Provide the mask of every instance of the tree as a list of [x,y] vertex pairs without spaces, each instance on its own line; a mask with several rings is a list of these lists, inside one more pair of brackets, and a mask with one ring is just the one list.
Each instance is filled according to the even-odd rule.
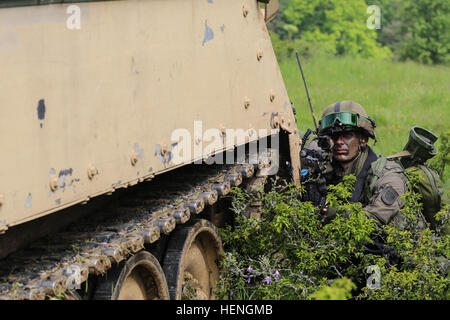
[[286,39],[292,41],[300,40],[309,43],[318,44],[325,48],[325,52],[333,54],[366,57],[380,57],[384,58],[390,56],[390,49],[383,47],[377,41],[377,35],[376,31],[369,29],[366,24],[368,16],[366,12],[367,8],[367,3],[363,0],[344,1],[336,0],[313,0],[309,1],[297,0],[292,0],[287,3],[283,3],[283,10],[281,20],[276,27],[275,32],[278,32],[281,39]]
[[406,31],[406,36],[402,46],[400,55],[402,59],[410,59],[428,64],[437,63],[446,63],[450,62],[449,52],[450,42],[450,2],[447,0],[407,0],[405,3],[402,18],[402,22]]
[[[276,49],[280,50],[277,54],[282,56],[286,55],[290,56],[295,50],[299,50],[302,54],[314,56],[323,53],[331,55],[347,55],[363,57],[392,57],[392,53],[401,60],[412,60],[426,64],[449,63],[450,59],[449,51],[450,41],[450,2],[446,0],[356,0],[349,1],[333,0],[280,0],[280,12],[278,16],[269,26]],[[377,5],[381,10],[381,29],[372,30],[367,27],[366,22],[369,17],[366,11],[369,5]]]

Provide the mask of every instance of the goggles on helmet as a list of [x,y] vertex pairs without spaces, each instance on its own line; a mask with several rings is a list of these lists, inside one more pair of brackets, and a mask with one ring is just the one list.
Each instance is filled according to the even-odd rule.
[[321,120],[320,124],[321,128],[321,130],[325,130],[331,127],[337,120],[337,118],[342,125],[357,127],[358,125],[358,115],[354,113],[346,112],[341,112],[339,113],[333,113],[326,116],[322,119]]

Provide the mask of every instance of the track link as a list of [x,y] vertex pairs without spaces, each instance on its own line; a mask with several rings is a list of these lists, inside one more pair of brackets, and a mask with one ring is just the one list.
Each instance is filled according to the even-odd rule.
[[177,224],[183,224],[202,212],[206,206],[211,205],[229,193],[232,187],[240,185],[244,179],[252,177],[260,165],[244,164],[228,165],[200,166],[195,170],[169,173],[158,182],[158,177],[131,197],[122,199],[117,207],[105,209],[105,214],[93,217],[70,226],[63,232],[53,234],[44,238],[25,249],[15,253],[0,263],[0,299],[29,300],[36,300],[67,296],[88,279],[89,275],[102,275],[112,267],[130,256],[144,249],[145,245],[157,242],[162,234],[169,234],[175,229]]

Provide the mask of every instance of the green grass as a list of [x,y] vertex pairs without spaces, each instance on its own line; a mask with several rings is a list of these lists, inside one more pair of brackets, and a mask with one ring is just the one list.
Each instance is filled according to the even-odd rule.
[[[426,66],[411,62],[406,63],[374,60],[360,60],[348,57],[340,58],[319,58],[302,59],[302,67],[304,72],[317,121],[320,119],[323,109],[334,102],[342,100],[352,100],[361,104],[377,125],[376,132],[378,141],[374,147],[372,142],[372,147],[377,154],[388,155],[401,151],[407,142],[410,128],[415,125],[420,126],[432,131],[438,136],[449,129],[450,117],[449,95],[450,89],[450,67],[440,66]],[[280,66],[291,101],[295,104],[297,112],[298,128],[303,131],[314,126],[300,72],[295,57],[278,61]],[[450,173],[447,167],[444,178],[444,182],[448,191],[450,185]]]

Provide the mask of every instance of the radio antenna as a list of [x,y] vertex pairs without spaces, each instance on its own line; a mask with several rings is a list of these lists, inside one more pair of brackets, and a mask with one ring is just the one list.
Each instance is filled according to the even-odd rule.
[[318,129],[316,120],[312,106],[308,90],[304,75],[300,61],[298,51],[296,51],[296,56],[298,64],[300,69],[304,84],[310,109],[314,123],[315,129],[316,129],[316,133],[318,133]]

